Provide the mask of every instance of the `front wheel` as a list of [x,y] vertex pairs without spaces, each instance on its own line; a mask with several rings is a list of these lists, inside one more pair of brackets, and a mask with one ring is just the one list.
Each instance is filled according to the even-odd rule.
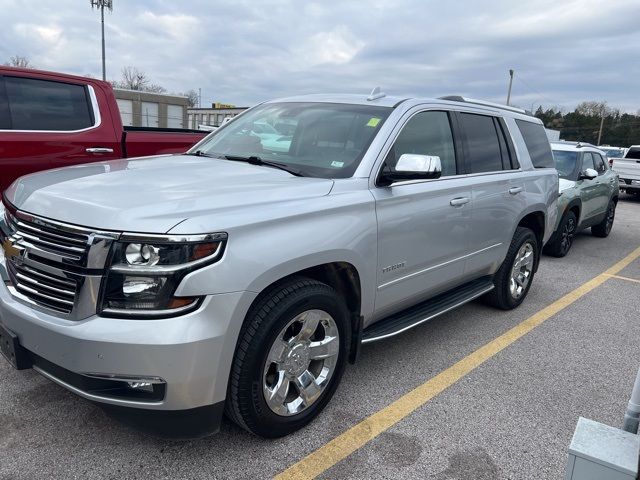
[[565,214],[560,223],[552,241],[545,246],[545,252],[556,257],[563,257],[567,255],[572,245],[577,226],[577,221],[575,213],[570,211]]
[[515,308],[521,304],[526,296],[531,286],[539,258],[539,251],[537,238],[531,229],[524,227],[517,227],[506,256],[501,266],[494,276],[494,289],[485,296],[488,303],[500,309],[507,310]]
[[602,222],[597,225],[594,225],[591,229],[594,236],[603,238],[607,237],[610,233],[614,222],[615,215],[616,203],[612,200],[610,200],[607,210],[606,215]]
[[298,277],[267,292],[249,313],[240,335],[231,373],[226,409],[227,415],[240,426],[257,435],[274,438],[289,434],[305,426],[319,414],[333,396],[344,370],[351,333],[348,311],[342,298],[332,287],[311,279]]

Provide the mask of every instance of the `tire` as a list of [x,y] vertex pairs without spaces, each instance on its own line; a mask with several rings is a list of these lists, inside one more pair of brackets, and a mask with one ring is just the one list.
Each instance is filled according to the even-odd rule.
[[[501,266],[494,276],[493,280],[495,288],[485,296],[486,303],[503,310],[513,309],[520,305],[528,293],[535,274],[535,269],[539,259],[539,252],[538,241],[535,234],[531,229],[523,227],[517,227],[506,256]],[[521,260],[520,255],[524,253],[528,255],[526,263],[522,263],[521,272],[525,270],[528,265],[527,275],[522,274],[524,281],[519,275],[522,285],[514,281],[514,294],[511,288],[512,272],[516,266],[516,260]]]
[[553,240],[546,245],[544,249],[545,253],[559,258],[567,255],[572,245],[577,226],[577,219],[575,213],[572,211],[568,211],[563,217],[554,236]]
[[598,224],[591,227],[592,234],[597,237],[603,238],[607,237],[610,233],[613,225],[615,216],[616,202],[610,199],[607,209],[606,215],[602,222]]
[[[226,407],[226,415],[242,428],[262,437],[275,438],[287,435],[307,425],[321,412],[333,395],[339,383],[346,364],[351,337],[350,315],[343,299],[333,288],[321,282],[304,277],[295,277],[268,290],[250,310],[240,333],[230,376]],[[317,360],[310,360],[320,353],[318,345],[329,340],[331,355]],[[316,320],[318,326],[312,333],[308,332]],[[299,385],[309,388],[300,389]],[[306,370],[302,372],[306,361]]]

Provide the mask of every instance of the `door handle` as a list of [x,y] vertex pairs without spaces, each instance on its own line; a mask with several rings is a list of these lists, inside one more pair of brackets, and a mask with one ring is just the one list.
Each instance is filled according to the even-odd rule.
[[450,205],[456,207],[462,206],[470,201],[471,200],[467,197],[458,197],[460,198],[455,198],[450,201]]
[[113,149],[112,148],[100,147],[89,147],[91,148],[86,148],[86,153],[113,153]]
[[508,190],[509,194],[514,195],[515,195],[523,191],[523,187],[513,187]]

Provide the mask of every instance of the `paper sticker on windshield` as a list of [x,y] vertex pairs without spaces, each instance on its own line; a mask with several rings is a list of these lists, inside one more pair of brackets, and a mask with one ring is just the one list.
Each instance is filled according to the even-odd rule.
[[340,168],[343,167],[344,163],[345,162],[336,161],[332,161],[331,164],[332,167]]
[[367,126],[376,128],[377,126],[381,120],[382,119],[375,117],[373,117],[368,121]]

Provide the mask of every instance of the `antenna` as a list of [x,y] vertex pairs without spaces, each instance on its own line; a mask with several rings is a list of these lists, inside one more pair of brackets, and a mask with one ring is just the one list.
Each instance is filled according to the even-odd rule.
[[370,94],[367,98],[367,101],[373,101],[384,97],[387,95],[383,92],[382,92],[379,86],[377,86],[372,90]]

